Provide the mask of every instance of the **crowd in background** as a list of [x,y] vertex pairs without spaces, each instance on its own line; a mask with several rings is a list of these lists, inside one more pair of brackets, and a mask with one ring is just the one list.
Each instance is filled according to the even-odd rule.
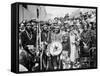
[[[90,12],[86,12],[84,13],[80,12],[80,16],[77,17],[77,16],[70,17],[70,16],[71,15],[67,14],[63,17],[55,17],[54,19],[50,19],[47,21],[39,21],[40,23],[41,28],[42,26],[42,30],[46,24],[48,28],[47,30],[51,30],[49,29],[53,30],[51,29],[55,27],[55,26],[59,26],[61,28],[59,29],[65,31],[70,30],[71,26],[72,28],[74,24],[78,31],[79,30],[81,29],[81,33],[82,31],[86,25],[88,30],[89,29],[92,30],[90,29],[95,30],[96,28],[96,11],[88,11]],[[32,19],[28,21],[27,20],[23,20],[19,25],[19,30],[20,32],[24,31],[27,24],[30,23],[30,24],[32,28],[36,27],[36,25],[38,22],[38,20],[34,19]]]

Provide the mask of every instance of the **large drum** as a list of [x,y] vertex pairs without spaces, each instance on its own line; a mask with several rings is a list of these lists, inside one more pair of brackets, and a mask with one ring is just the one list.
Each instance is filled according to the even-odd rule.
[[60,54],[62,51],[62,46],[61,42],[55,41],[53,42],[52,43],[48,45],[47,50],[47,55],[51,55],[50,54],[53,56],[56,56]]

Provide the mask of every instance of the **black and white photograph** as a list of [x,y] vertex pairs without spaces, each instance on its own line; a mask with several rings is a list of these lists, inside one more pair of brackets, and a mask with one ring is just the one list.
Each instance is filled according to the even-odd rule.
[[42,5],[40,5],[23,3],[21,4],[19,4],[19,8],[18,11],[19,15],[18,20],[19,18],[18,27],[18,36],[19,34],[18,42],[19,48],[18,53],[18,62],[19,72],[37,72],[44,71],[42,72],[49,71],[55,71],[81,69],[88,69],[97,68],[97,9],[95,8],[83,7],[79,6],[75,7],[71,6],[66,7],[62,5],[62,6]]

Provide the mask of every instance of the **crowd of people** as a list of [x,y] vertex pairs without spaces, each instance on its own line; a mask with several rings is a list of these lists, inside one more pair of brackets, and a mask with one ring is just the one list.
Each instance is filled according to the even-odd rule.
[[51,70],[68,69],[87,68],[96,67],[96,11],[90,11],[86,12],[80,12],[79,16],[72,16],[72,17],[68,14],[67,14],[63,17],[55,17],[54,19],[50,19],[46,21],[40,21],[36,19],[32,19],[28,21],[27,20],[23,20],[19,25],[19,66],[20,64],[19,70],[22,70],[23,72],[22,66],[24,69],[24,71],[32,71],[47,70]]

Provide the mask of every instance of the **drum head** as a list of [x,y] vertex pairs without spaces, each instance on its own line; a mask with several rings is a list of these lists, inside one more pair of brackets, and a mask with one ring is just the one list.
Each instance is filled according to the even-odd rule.
[[55,55],[59,55],[61,53],[62,49],[62,44],[59,42],[52,42],[50,45],[50,54],[54,56]]

